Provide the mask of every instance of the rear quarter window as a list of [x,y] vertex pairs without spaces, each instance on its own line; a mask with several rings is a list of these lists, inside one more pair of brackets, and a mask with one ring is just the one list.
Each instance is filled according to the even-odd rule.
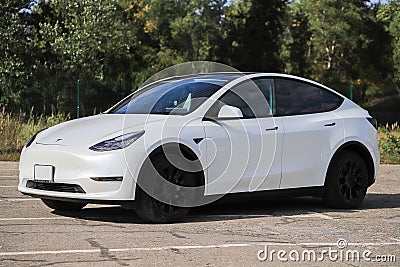
[[339,96],[332,92],[323,88],[304,82],[288,79],[276,79],[275,84],[276,82],[277,111],[277,115],[284,116],[318,113],[331,111],[335,109],[342,103],[343,99]]

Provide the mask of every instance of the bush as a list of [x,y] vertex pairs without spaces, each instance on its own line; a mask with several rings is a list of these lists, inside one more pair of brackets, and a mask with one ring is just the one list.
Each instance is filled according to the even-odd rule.
[[381,155],[381,163],[396,164],[400,164],[400,128],[397,122],[391,126],[387,125],[384,127],[379,127],[379,144]]

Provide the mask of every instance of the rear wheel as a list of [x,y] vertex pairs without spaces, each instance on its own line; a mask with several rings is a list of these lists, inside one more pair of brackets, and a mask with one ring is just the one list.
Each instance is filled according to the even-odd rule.
[[62,201],[45,199],[42,199],[43,203],[50,208],[55,210],[58,211],[78,211],[80,210],[88,204],[84,203],[79,203]]
[[329,168],[325,184],[324,201],[328,206],[336,208],[355,208],[359,206],[363,200],[366,194],[368,186],[368,170],[365,162],[359,154],[351,151],[345,151],[336,157]]
[[[163,185],[159,186],[160,182],[153,178],[156,174],[148,174],[141,178],[148,180],[147,190],[143,190],[139,182],[137,193],[137,205],[135,210],[138,215],[147,222],[160,223],[166,223],[175,222],[183,219],[189,211],[189,207],[175,206],[159,200],[159,197],[172,200],[168,203],[186,202],[188,196],[181,192],[179,187],[172,191],[164,186]],[[148,160],[147,164],[151,164],[152,166],[162,178],[175,185],[187,187],[193,187],[198,185],[199,177],[199,173],[185,171],[171,164],[166,156],[162,153],[158,153],[150,158],[152,160]],[[151,168],[145,164],[143,168]],[[153,196],[149,195],[148,191],[152,192]]]

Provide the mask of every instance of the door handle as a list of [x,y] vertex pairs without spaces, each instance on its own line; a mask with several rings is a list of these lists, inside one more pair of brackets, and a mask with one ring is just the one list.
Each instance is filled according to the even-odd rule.
[[336,123],[334,122],[332,123],[323,125],[326,127],[331,127],[336,125]]
[[272,128],[269,128],[265,130],[267,131],[275,131],[279,129],[277,125],[276,127]]

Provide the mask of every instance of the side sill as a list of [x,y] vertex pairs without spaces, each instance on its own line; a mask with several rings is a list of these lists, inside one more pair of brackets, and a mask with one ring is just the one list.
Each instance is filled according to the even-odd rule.
[[243,192],[227,194],[217,201],[225,202],[231,202],[242,201],[244,202],[250,200],[261,200],[259,201],[265,200],[284,199],[302,197],[310,197],[308,196],[319,198],[323,197],[324,191],[324,186],[316,186],[314,187],[309,187],[288,189],[266,190],[261,191],[249,192]]

